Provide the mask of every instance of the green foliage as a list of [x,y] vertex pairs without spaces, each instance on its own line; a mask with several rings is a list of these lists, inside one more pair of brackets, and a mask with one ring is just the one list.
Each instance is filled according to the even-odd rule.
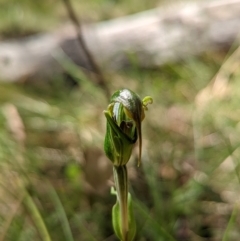
[[[35,33],[52,29],[58,27],[60,23],[70,22],[63,4],[61,0],[43,0],[39,1],[27,0],[0,0],[0,14],[1,18],[0,25],[0,36],[3,38],[12,38],[29,35]],[[93,21],[97,21],[104,20],[137,12],[147,9],[155,7],[158,1],[154,0],[149,1],[146,0],[139,2],[135,0],[128,1],[126,0],[122,1],[114,0],[91,0],[83,2],[80,2],[76,0],[71,0],[81,19],[87,19]]]
[[[128,199],[127,203],[128,207],[128,227],[129,227],[127,240],[130,241],[134,240],[134,239],[136,232],[136,224],[134,215],[133,210],[133,204],[132,200],[131,195],[132,194],[128,193]],[[112,220],[113,226],[115,233],[120,240],[122,240],[123,239],[121,231],[121,222],[120,205],[118,199],[116,203],[113,207],[112,210]],[[113,194],[117,196],[117,192],[112,188],[111,190],[111,194]]]

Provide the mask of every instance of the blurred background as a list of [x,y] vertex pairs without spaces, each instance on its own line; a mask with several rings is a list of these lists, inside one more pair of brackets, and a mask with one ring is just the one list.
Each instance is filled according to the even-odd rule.
[[[115,71],[106,69],[102,70],[106,79],[104,86],[96,84],[86,71],[73,63],[69,63],[64,74],[52,75],[48,78],[39,76],[36,81],[32,76],[10,81],[1,76],[0,83],[0,241],[77,241],[116,241],[111,222],[111,210],[116,200],[110,193],[110,189],[113,184],[111,163],[105,156],[103,150],[106,122],[102,112],[107,108],[109,101],[108,91],[112,93],[118,89],[127,87],[139,94],[141,98],[149,95],[153,97],[154,103],[150,105],[142,125],[143,137],[143,148],[142,165],[137,168],[138,148],[134,151],[128,166],[130,182],[129,187],[133,197],[137,228],[137,241],[238,241],[240,236],[239,194],[240,168],[240,87],[239,50],[236,42],[229,46],[189,56],[180,60],[146,68],[139,65],[135,59],[126,68],[122,67]],[[51,33],[64,26],[72,24],[63,1],[57,0],[0,0],[0,56],[9,46],[11,51],[15,51],[11,44],[20,41],[20,50],[26,39],[46,33]],[[85,1],[71,0],[73,7],[82,22],[91,24],[164,6],[170,8],[179,2],[184,5],[188,2],[149,0],[91,0]],[[20,69],[12,68],[10,73],[17,73]]]

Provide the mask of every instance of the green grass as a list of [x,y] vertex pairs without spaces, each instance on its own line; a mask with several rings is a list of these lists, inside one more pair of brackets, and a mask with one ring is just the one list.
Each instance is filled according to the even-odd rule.
[[[240,123],[239,113],[240,94],[238,62],[236,51],[231,52],[225,60],[210,54],[191,58],[180,63],[171,64],[152,70],[141,69],[136,65],[131,69],[112,74],[108,84],[112,93],[119,88],[129,87],[141,96],[151,95],[155,102],[150,106],[143,124],[143,151],[142,166],[137,169],[137,154],[133,156],[129,163],[130,189],[135,203],[134,207],[137,223],[137,241],[180,240],[180,235],[188,235],[192,241],[205,241],[209,235],[215,240],[236,241],[240,235],[239,229],[240,221],[239,213]],[[56,79],[41,86],[20,84],[0,84],[0,241],[56,240],[61,241],[72,240],[95,241],[104,240],[108,241],[115,240],[111,224],[111,209],[116,199],[109,193],[112,184],[111,165],[103,153],[103,140],[105,133],[105,121],[102,111],[107,108],[108,101],[102,90],[95,86],[74,66],[66,61],[62,62],[79,85],[72,87],[65,80]],[[39,8],[31,1],[10,1],[3,2],[6,9],[13,14],[15,7],[30,13],[23,16],[23,26],[17,14],[11,21],[5,15],[0,25],[0,31],[3,36],[9,36],[12,31],[16,34],[45,30],[52,27],[46,26],[44,21],[51,23],[53,27],[66,17],[60,2],[42,1]],[[82,4],[74,0],[75,5],[88,10],[83,17],[95,19],[104,19],[133,12],[154,6],[155,2],[147,1],[138,6],[135,1],[130,1],[128,10],[127,1],[111,1],[101,0]],[[37,28],[35,21],[27,21],[33,17],[44,20]],[[106,9],[111,6],[114,12],[105,14]],[[96,9],[97,17],[89,16]],[[211,81],[216,75],[220,81]],[[14,24],[18,29],[17,33],[14,29]]]
[[[6,39],[29,35],[42,31],[48,31],[61,26],[62,24],[66,24],[69,20],[67,13],[62,0],[43,0],[39,1],[25,0],[0,0],[0,14],[1,18],[0,25],[0,37]],[[159,1],[154,0],[145,0],[140,2],[135,0],[129,1],[125,0],[121,1],[117,0],[93,0],[85,1],[71,0],[79,18],[88,23],[114,18],[156,7]]]

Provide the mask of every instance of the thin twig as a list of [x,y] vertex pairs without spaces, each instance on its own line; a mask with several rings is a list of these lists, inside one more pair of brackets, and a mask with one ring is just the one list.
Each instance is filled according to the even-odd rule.
[[63,0],[64,3],[66,7],[69,17],[71,20],[75,28],[77,36],[77,39],[81,49],[83,50],[86,56],[88,62],[92,68],[92,69],[95,73],[95,76],[97,84],[104,90],[108,98],[109,96],[110,98],[110,92],[106,84],[106,80],[102,72],[88,48],[83,37],[82,31],[82,27],[80,22],[75,13],[71,3],[70,0]]

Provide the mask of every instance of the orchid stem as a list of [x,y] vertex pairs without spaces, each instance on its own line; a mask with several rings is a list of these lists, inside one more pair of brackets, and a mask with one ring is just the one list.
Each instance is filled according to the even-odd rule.
[[126,164],[122,166],[113,166],[114,179],[116,187],[117,194],[117,198],[119,203],[120,208],[121,226],[122,231],[121,229],[123,240],[121,241],[127,241],[129,227],[128,226],[128,180]]

